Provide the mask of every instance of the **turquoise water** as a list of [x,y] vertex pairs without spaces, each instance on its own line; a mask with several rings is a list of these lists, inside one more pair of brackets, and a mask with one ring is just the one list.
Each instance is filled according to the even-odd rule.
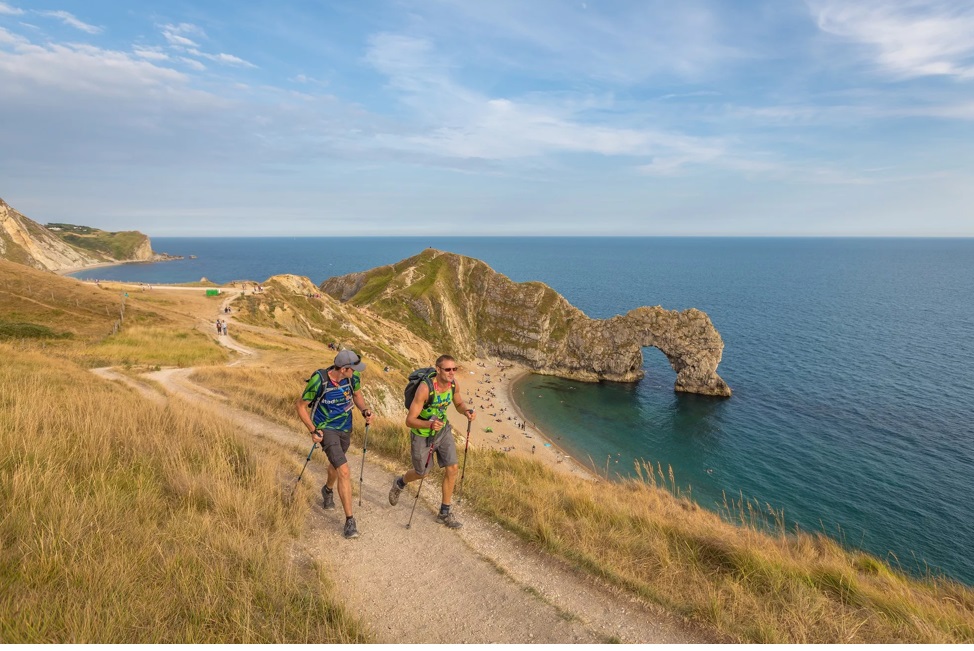
[[726,346],[719,372],[736,393],[729,401],[673,393],[674,373],[659,350],[645,350],[646,380],[634,385],[574,383],[535,375],[516,386],[520,407],[573,456],[611,473],[628,474],[637,458],[672,467],[678,483],[706,508],[722,503],[723,495],[744,496],[783,510],[787,522],[826,533],[918,572],[932,567],[974,585],[974,299],[974,240],[844,239],[597,238],[195,239],[154,238],[154,249],[200,256],[195,260],[100,269],[78,275],[152,282],[184,282],[205,276],[219,282],[245,278],[259,280],[276,273],[298,273],[315,281],[400,260],[430,246],[476,257],[517,281],[542,280],[590,316],[602,319],[642,305],[705,309],[723,337]]

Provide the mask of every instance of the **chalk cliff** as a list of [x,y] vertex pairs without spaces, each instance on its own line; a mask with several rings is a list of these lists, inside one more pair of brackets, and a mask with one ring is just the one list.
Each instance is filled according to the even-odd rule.
[[22,215],[0,199],[0,257],[8,260],[40,269],[55,271],[84,267],[100,263],[160,260],[170,257],[153,253],[149,237],[135,231],[116,233],[111,233],[88,227],[65,224],[54,224],[45,227]]
[[362,307],[397,322],[440,349],[462,358],[494,356],[522,363],[535,372],[586,381],[637,381],[643,377],[641,347],[654,346],[664,353],[676,373],[674,390],[714,396],[731,396],[731,388],[715,373],[723,352],[723,341],[706,314],[694,308],[680,312],[644,306],[604,321],[589,318],[551,288],[539,282],[516,283],[479,260],[427,248],[423,253],[395,264],[326,280],[321,286],[322,291],[343,302]]
[[0,257],[39,269],[56,270],[90,265],[103,261],[93,255],[70,246],[55,234],[22,215],[0,199]]

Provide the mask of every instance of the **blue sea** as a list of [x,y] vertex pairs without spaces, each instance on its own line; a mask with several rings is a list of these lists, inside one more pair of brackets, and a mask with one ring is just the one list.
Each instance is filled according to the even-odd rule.
[[851,547],[865,549],[913,573],[941,573],[974,586],[974,239],[605,238],[316,238],[230,239],[153,238],[153,249],[198,259],[96,269],[75,276],[150,282],[261,280],[278,273],[304,274],[314,281],[399,261],[429,246],[481,259],[515,281],[543,280],[591,317],[606,318],[645,304],[680,310],[695,307],[707,312],[726,344],[718,371],[735,393],[727,400],[673,393],[674,373],[658,349],[644,350],[646,378],[636,385],[579,383],[532,375],[514,387],[522,410],[568,453],[611,476],[631,474],[638,459],[672,469],[678,486],[704,507],[719,510],[725,499],[744,499],[782,513],[788,526],[827,533]]

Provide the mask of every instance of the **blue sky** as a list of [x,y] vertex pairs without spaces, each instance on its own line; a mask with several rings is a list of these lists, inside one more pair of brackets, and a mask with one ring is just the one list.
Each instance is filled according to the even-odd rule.
[[0,197],[33,220],[82,223],[110,230],[137,229],[152,235],[791,235],[974,236],[974,0],[633,0],[394,0],[241,2],[196,0],[124,2],[53,0],[43,3],[0,0]]

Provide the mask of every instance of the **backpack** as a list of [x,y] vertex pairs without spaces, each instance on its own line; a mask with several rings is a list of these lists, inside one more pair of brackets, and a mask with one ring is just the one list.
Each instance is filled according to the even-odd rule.
[[316,370],[306,381],[307,384],[317,373],[321,378],[321,382],[315,395],[311,402],[309,404],[309,411],[312,418],[324,393],[325,386],[327,381],[327,373],[333,366],[330,367]]
[[[430,406],[434,395],[433,378],[436,374],[436,369],[433,367],[425,367],[413,371],[408,377],[408,381],[404,391],[404,405],[408,410],[412,403],[419,385],[424,382],[429,386],[429,394],[423,408]],[[451,381],[451,388],[455,391],[456,387],[455,382]]]

